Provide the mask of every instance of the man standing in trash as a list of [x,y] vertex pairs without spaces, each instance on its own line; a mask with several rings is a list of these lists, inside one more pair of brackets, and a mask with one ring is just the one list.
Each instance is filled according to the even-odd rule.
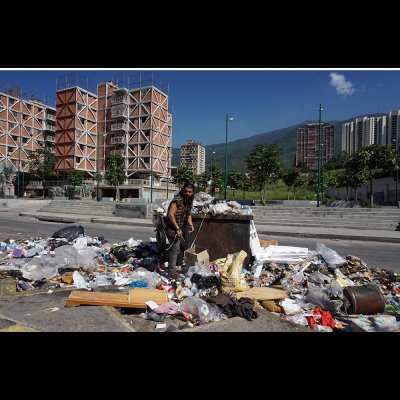
[[176,266],[182,264],[184,250],[190,247],[190,235],[194,230],[191,214],[191,209],[193,204],[194,194],[194,188],[192,184],[186,182],[178,194],[174,197],[169,206],[167,215],[168,221],[166,225],[167,228],[166,233],[169,243],[169,254],[168,269],[170,274],[176,271]]

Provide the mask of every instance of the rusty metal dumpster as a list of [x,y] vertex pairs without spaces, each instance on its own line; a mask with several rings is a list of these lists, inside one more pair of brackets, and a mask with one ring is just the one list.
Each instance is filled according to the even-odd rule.
[[[234,253],[244,249],[248,255],[246,261],[247,263],[251,255],[250,246],[250,226],[253,216],[231,216],[221,215],[213,217],[209,216],[192,215],[192,219],[195,230],[192,235],[192,240],[198,235],[195,244],[207,249],[210,256],[210,262],[220,258],[225,258],[230,253]],[[200,229],[203,218],[204,221]]]

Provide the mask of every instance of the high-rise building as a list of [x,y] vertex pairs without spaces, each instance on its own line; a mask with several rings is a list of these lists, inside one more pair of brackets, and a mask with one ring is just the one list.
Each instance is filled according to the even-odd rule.
[[372,144],[384,145],[388,145],[387,124],[387,116],[372,117],[365,116],[356,118],[352,121],[342,124],[342,151],[350,155],[354,154],[359,149]]
[[187,143],[181,146],[180,155],[180,167],[185,167],[192,171],[195,174],[199,175],[205,171],[205,149],[199,142],[192,140],[188,140]]
[[17,171],[28,173],[29,169],[29,156],[32,151],[42,148],[47,148],[54,153],[54,138],[56,114],[55,108],[48,105],[42,101],[34,98],[27,100],[22,98],[22,91],[19,87],[0,92],[0,162],[9,163],[13,165]]
[[321,144],[319,141],[319,123],[312,123],[297,128],[296,159],[296,166],[303,165],[313,169],[318,169],[318,164],[319,146],[321,146],[321,166],[323,165],[333,157],[334,153],[334,125],[326,123],[321,124],[322,129]]
[[97,95],[86,90],[78,86],[71,87],[67,84],[65,88],[58,88],[56,98],[56,110],[57,126],[55,134],[55,154],[57,161],[55,168],[58,171],[64,171],[79,170],[93,176],[96,171],[97,149],[98,142],[97,127],[97,112],[98,102]]
[[56,144],[57,170],[64,171],[75,169],[84,171],[88,176],[92,176],[97,172],[106,172],[105,158],[118,154],[123,157],[126,175],[129,180],[150,178],[153,174],[154,180],[168,176],[169,155],[172,144],[172,116],[169,111],[168,94],[168,87],[154,79],[146,80],[140,76],[138,80],[125,77],[97,85],[96,93],[89,91],[78,85],[78,81],[74,76],[70,79],[61,79],[57,91],[57,121]]
[[386,145],[390,146],[397,151],[398,155],[400,152],[400,110],[396,110],[388,113],[387,130],[387,140]]

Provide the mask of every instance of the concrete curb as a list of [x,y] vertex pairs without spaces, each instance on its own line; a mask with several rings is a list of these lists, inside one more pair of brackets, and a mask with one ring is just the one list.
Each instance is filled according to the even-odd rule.
[[86,222],[90,222],[90,217],[86,218],[76,217],[64,217],[47,215],[43,215],[27,213],[20,212],[18,216],[34,218],[43,221],[60,222],[71,223]]
[[123,225],[136,226],[151,227],[155,226],[150,222],[133,222],[124,220],[118,221],[109,220],[98,218],[91,218],[90,222],[95,223],[110,224]]
[[377,242],[400,243],[400,238],[368,236],[358,236],[342,234],[333,234],[319,233],[317,232],[313,233],[291,232],[279,232],[271,230],[258,229],[256,225],[258,235],[262,235],[283,236],[289,237],[310,238],[340,239],[343,240],[351,240],[362,241]]

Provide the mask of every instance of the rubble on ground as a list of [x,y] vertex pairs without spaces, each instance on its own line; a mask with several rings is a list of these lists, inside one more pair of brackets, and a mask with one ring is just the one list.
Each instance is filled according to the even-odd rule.
[[[58,288],[71,288],[97,292],[100,287],[125,288],[130,292],[140,289],[164,290],[167,300],[161,304],[149,300],[141,304],[142,310],[140,317],[158,323],[176,319],[180,321],[179,330],[236,317],[244,318],[249,321],[257,317],[257,309],[263,308],[287,320],[321,332],[342,331],[391,331],[400,329],[400,276],[391,270],[371,268],[359,258],[352,255],[342,256],[318,242],[315,251],[305,248],[274,245],[262,247],[256,235],[252,238],[250,264],[244,265],[248,253],[241,249],[220,259],[209,262],[192,251],[186,260],[190,260],[180,269],[169,275],[166,255],[160,252],[155,238],[145,242],[131,238],[124,242],[111,244],[101,237],[85,236],[82,226],[71,226],[57,232],[50,238],[32,238],[25,240],[8,240],[0,243],[0,278],[9,277],[15,279],[16,289],[21,292],[30,292],[41,289],[51,291]],[[167,330],[175,330],[169,325]]]

